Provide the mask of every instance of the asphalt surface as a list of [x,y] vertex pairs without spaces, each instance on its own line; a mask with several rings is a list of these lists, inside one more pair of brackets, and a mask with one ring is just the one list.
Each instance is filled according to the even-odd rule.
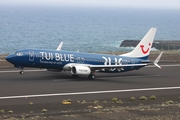
[[174,66],[163,67],[162,70],[155,67],[146,67],[141,69],[137,71],[133,71],[124,73],[96,73],[96,80],[89,80],[86,76],[82,76],[78,78],[73,78],[69,72],[56,72],[38,71],[40,70],[34,71],[25,71],[24,75],[20,75],[18,69],[10,68],[4,69],[0,69],[0,106],[13,105],[21,105],[29,103],[30,101],[36,104],[40,103],[41,104],[55,103],[60,102],[65,99],[71,99],[72,101],[83,100],[89,101],[94,100],[108,100],[112,98],[116,97],[120,99],[124,99],[132,97],[132,96],[137,97],[144,95],[147,96],[154,95],[159,96],[180,95],[180,74],[179,69],[180,71],[180,65]]

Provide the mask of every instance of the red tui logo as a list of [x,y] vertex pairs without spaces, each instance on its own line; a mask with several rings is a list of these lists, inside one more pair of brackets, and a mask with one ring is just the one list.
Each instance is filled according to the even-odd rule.
[[[150,48],[148,47],[148,49],[146,50],[144,50],[144,45],[140,45],[141,49],[141,50],[143,53],[144,54],[148,53],[148,52]],[[149,43],[149,46],[152,46],[151,45],[151,43]]]

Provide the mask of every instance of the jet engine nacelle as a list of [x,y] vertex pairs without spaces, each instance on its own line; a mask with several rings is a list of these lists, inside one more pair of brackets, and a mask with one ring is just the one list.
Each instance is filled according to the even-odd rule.
[[91,69],[89,67],[81,66],[73,66],[71,69],[71,74],[76,75],[89,75],[91,73]]

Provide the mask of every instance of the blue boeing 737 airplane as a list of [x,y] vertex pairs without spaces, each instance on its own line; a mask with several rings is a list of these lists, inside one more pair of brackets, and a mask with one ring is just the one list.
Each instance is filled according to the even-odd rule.
[[[156,31],[156,28],[151,28],[148,32],[144,37],[134,49],[134,50],[128,53],[117,56],[116,55],[100,54],[88,53],[78,52],[59,50],[35,49],[30,49],[18,50],[13,54],[10,55],[6,57],[6,60],[13,64],[16,67],[21,69],[19,74],[23,74],[23,67],[41,68],[45,68],[46,70],[53,71],[70,71],[72,75],[72,76],[77,77],[80,75],[84,75],[88,76],[89,79],[95,79],[95,73],[96,71],[105,72],[124,72],[133,70],[137,70],[143,67],[148,65],[150,62],[148,59],[151,47],[153,43]],[[155,65],[160,68],[161,67],[157,64],[162,54],[162,52],[154,62],[154,66]],[[60,49],[61,49],[62,45],[60,45]]]

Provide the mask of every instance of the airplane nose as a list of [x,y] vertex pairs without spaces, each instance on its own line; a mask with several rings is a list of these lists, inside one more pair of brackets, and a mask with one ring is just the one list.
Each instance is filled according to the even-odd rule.
[[11,63],[13,63],[14,59],[14,56],[12,55],[8,55],[6,58],[7,61]]

